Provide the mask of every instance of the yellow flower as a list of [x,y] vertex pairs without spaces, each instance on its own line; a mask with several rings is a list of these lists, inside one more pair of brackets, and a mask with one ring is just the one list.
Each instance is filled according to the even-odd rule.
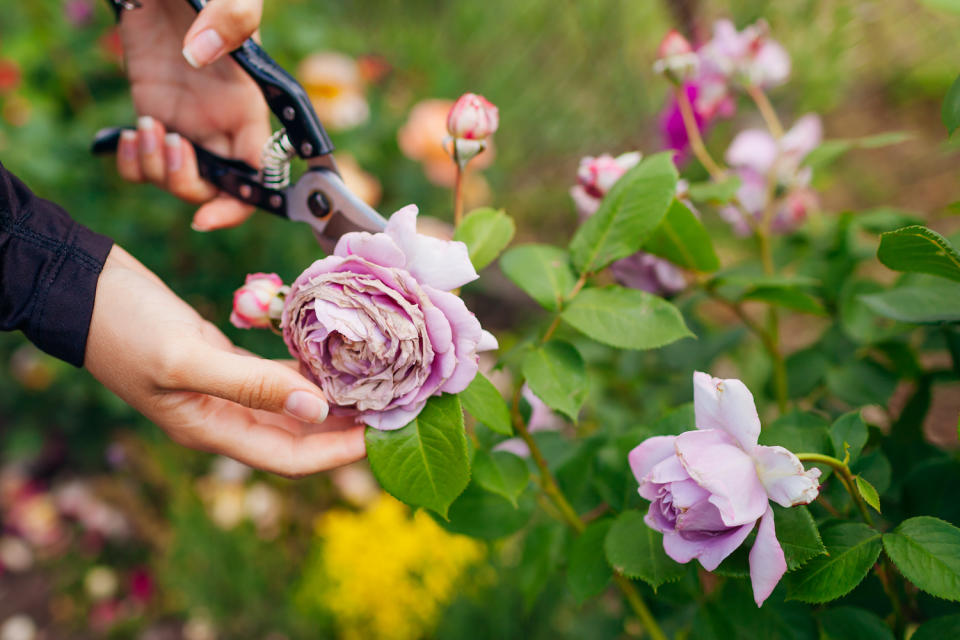
[[308,607],[325,609],[331,613],[345,640],[412,640],[429,635],[443,609],[454,597],[465,572],[484,558],[485,548],[483,544],[466,537],[448,533],[423,511],[411,515],[408,508],[387,495],[383,495],[365,511],[357,512],[340,509],[330,511],[317,519],[316,530],[320,540],[316,552],[307,564],[299,600]]
[[297,75],[324,126],[332,130],[340,130],[352,128],[366,121],[369,116],[369,107],[365,95],[365,84],[360,68],[354,59],[338,52],[318,52],[303,60],[298,69]]

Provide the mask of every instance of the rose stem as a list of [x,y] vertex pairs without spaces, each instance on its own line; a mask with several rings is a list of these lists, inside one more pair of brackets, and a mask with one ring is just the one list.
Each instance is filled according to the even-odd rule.
[[[848,464],[834,457],[815,453],[802,453],[796,454],[799,461],[824,464],[834,469],[867,524],[872,527],[874,526],[873,520],[862,497],[856,487],[855,480]],[[875,571],[894,609],[895,625],[900,635],[905,624],[904,609],[896,590],[892,582],[888,558],[885,556],[875,567]]]
[[590,273],[583,273],[568,294],[564,297],[557,300],[557,312],[542,338],[541,343],[545,343],[551,338],[553,334],[559,326],[561,319],[561,314],[565,302],[573,299],[585,285]]
[[459,160],[456,150],[456,142],[454,142],[456,171],[454,194],[454,225],[455,229],[459,227],[462,221],[463,215],[463,198],[462,185],[466,171],[466,163]]
[[719,182],[725,177],[725,172],[713,159],[707,150],[698,128],[691,103],[683,86],[676,86],[675,94],[689,142],[695,155],[708,172],[713,180]]
[[[536,442],[531,435],[521,414],[519,406],[521,394],[521,386],[514,393],[511,411],[512,420],[516,430],[529,448],[531,456],[539,470],[541,488],[556,507],[565,523],[579,534],[583,532],[586,525],[566,498],[556,481]],[[618,572],[614,571],[614,580],[650,635],[655,640],[668,640],[666,636],[655,619],[638,591],[630,580]]]
[[778,140],[782,137],[784,132],[783,127],[777,115],[768,98],[761,88],[755,85],[748,85],[745,90],[755,103],[772,135]]

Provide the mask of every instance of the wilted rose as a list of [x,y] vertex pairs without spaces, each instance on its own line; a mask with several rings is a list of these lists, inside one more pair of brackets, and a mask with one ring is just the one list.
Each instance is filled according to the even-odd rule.
[[269,328],[274,320],[279,319],[283,308],[283,298],[281,294],[285,294],[288,289],[277,274],[254,273],[247,276],[244,286],[236,290],[230,320],[233,325],[241,329],[260,328]]
[[485,140],[497,130],[499,123],[499,116],[497,107],[480,95],[472,93],[465,93],[452,106],[447,117],[447,129],[450,135],[455,138],[473,140]]
[[384,233],[353,232],[342,236],[332,256],[319,260],[302,273],[293,284],[284,308],[282,323],[284,339],[292,355],[300,360],[303,372],[323,389],[334,414],[355,415],[367,425],[384,430],[399,429],[416,417],[430,396],[463,391],[478,372],[478,351],[496,348],[496,339],[482,329],[476,318],[451,291],[477,278],[465,244],[428,237],[416,232],[417,207],[409,206],[392,215]]
[[694,375],[694,403],[697,429],[677,436],[650,437],[628,454],[630,466],[640,485],[639,494],[652,502],[644,521],[652,528],[663,533],[664,551],[676,561],[685,564],[696,557],[706,570],[712,571],[743,542],[759,522],[755,543],[749,555],[750,571],[755,601],[759,607],[773,590],[787,568],[783,551],[777,538],[770,500],[785,507],[809,503],[817,497],[820,472],[816,467],[806,471],[795,455],[783,447],[757,445],[761,426],[752,395],[742,382],[735,379],[721,380],[697,371]]

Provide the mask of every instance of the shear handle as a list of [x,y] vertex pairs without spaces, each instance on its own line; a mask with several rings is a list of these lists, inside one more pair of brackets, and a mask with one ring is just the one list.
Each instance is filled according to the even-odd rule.
[[[232,57],[259,86],[271,110],[283,125],[291,142],[300,157],[307,159],[332,153],[334,146],[314,110],[308,96],[302,86],[267,54],[264,49],[251,39],[247,39],[239,48],[230,53]],[[204,6],[203,0],[186,0],[198,13]]]
[[[220,156],[191,141],[195,151],[200,176],[221,190],[246,203],[282,217],[288,217],[286,194],[282,191],[266,188],[259,180],[259,172],[244,161]],[[117,149],[123,128],[108,128],[100,131],[96,134],[92,147],[92,152],[99,155],[115,153]]]

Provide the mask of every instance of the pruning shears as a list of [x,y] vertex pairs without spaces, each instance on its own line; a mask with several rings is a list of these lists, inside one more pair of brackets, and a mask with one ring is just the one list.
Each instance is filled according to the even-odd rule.
[[[315,112],[303,87],[255,42],[249,38],[230,55],[260,88],[269,107],[283,125],[266,143],[262,155],[262,167],[259,171],[241,160],[222,157],[193,142],[200,175],[219,189],[246,203],[278,216],[310,225],[321,247],[330,253],[342,234],[352,231],[380,232],[384,229],[387,220],[345,186],[332,156],[334,146]],[[123,128],[108,128],[97,132],[92,148],[95,154],[115,153]],[[294,184],[290,184],[290,162],[295,155],[306,161],[308,168]],[[186,0],[195,10],[200,11],[204,4],[203,0]]]

